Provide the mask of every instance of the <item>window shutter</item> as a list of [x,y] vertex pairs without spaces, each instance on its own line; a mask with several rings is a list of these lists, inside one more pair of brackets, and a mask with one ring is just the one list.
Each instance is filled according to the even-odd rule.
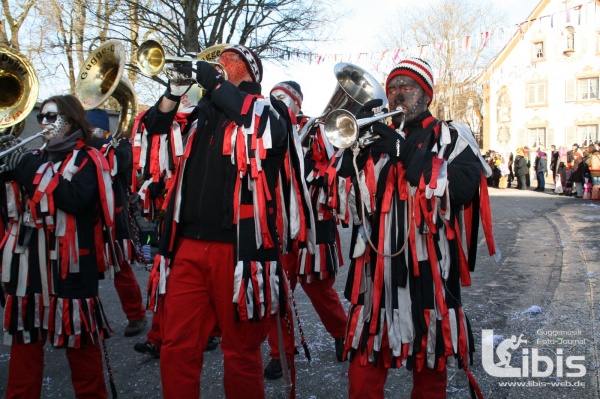
[[530,83],[527,87],[527,103],[529,104],[533,104],[535,101],[535,86],[531,84]]
[[545,89],[546,87],[544,83],[539,83],[537,89],[538,90],[537,103],[545,103],[546,101]]
[[570,79],[572,80],[567,80],[565,83],[565,102],[574,102],[576,99],[576,84],[575,80]]

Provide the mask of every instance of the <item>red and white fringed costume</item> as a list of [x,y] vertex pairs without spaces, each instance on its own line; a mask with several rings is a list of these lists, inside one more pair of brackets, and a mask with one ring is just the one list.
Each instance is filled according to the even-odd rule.
[[[445,122],[436,121],[427,110],[405,130],[407,143],[399,162],[390,162],[387,154],[380,155],[371,151],[362,162],[359,179],[340,177],[338,190],[341,220],[348,219],[351,212],[354,224],[353,240],[350,252],[351,262],[345,294],[351,305],[348,317],[345,353],[351,361],[350,386],[351,397],[361,397],[360,384],[373,369],[380,377],[383,369],[404,365],[418,373],[425,368],[437,370],[444,379],[447,361],[458,360],[458,366],[466,370],[472,383],[476,386],[467,367],[474,350],[469,323],[463,312],[459,287],[471,285],[470,272],[474,270],[479,220],[481,216],[490,254],[496,253],[491,227],[491,215],[485,177],[492,173],[481,155],[470,131],[455,124],[451,131]],[[394,257],[380,256],[368,245],[368,236],[381,254],[401,254]],[[366,208],[368,233],[363,230],[361,206]],[[383,386],[372,387],[376,393],[383,395]],[[445,379],[441,384],[441,395],[445,396]],[[426,388],[417,384],[413,391]],[[347,151],[343,158],[353,156]],[[440,397],[423,395],[418,397]]]
[[[150,220],[155,220],[160,214],[165,212],[167,204],[162,194],[169,191],[172,187],[175,170],[184,151],[184,144],[181,132],[192,107],[176,115],[171,134],[153,134],[145,129],[144,118],[147,112],[143,112],[138,115],[134,126],[132,183],[131,192],[138,192],[141,200],[142,213]],[[151,185],[161,188],[153,192]]]
[[315,226],[317,247],[314,251],[310,251],[306,248],[300,248],[297,274],[299,281],[309,283],[313,280],[319,280],[334,279],[337,274],[339,266],[343,264],[337,228],[337,222],[334,210],[330,207],[332,199],[330,197],[331,193],[335,191],[336,170],[330,170],[330,159],[336,149],[324,137],[322,132],[323,124],[318,122],[308,134],[309,147],[306,154],[307,164],[313,169],[307,170],[306,178],[315,220]]
[[113,241],[114,200],[108,163],[100,152],[78,141],[75,149],[60,162],[46,162],[44,153],[26,155],[28,162],[23,161],[12,173],[17,179],[4,182],[3,212],[8,221],[7,231],[2,242],[2,282],[7,291],[4,316],[4,343],[9,345],[42,342],[48,339],[52,345],[57,347],[82,348],[108,336],[110,329],[98,296],[98,275],[115,263],[109,243]]

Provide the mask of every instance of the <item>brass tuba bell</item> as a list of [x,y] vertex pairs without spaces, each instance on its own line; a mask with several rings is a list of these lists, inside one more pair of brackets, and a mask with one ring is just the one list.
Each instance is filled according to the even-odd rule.
[[345,110],[352,114],[356,115],[362,106],[369,101],[375,99],[381,99],[385,105],[387,101],[386,93],[380,83],[371,75],[363,69],[353,64],[347,63],[337,63],[334,68],[334,72],[337,82],[336,88],[325,108],[321,115],[315,118],[310,118],[299,133],[300,140],[303,141],[310,128],[316,123],[324,120],[331,111],[339,109]]
[[127,77],[123,75],[126,56],[124,46],[116,41],[109,41],[92,51],[81,68],[75,88],[75,94],[80,100],[85,110],[95,109],[105,102],[111,96],[115,98],[121,107],[119,123],[117,132],[112,136],[116,139],[131,136],[137,112],[137,101],[133,87]]
[[35,105],[37,99],[39,88],[38,77],[30,62],[20,52],[0,45],[0,132],[8,130],[7,128],[16,125],[12,130],[12,134],[17,137],[22,130],[24,121]]

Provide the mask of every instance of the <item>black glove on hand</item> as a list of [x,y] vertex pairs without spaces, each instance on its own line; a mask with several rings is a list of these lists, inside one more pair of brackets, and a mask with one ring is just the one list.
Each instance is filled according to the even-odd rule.
[[224,79],[214,67],[210,64],[204,61],[197,61],[196,64],[196,79],[199,85],[206,90],[210,92],[214,90],[218,85],[222,83]]
[[408,144],[403,137],[390,127],[383,123],[379,122],[374,122],[371,126],[373,133],[381,137],[371,145],[371,151],[378,153],[387,153],[393,161],[397,161],[401,160],[401,148],[403,151]]
[[364,104],[360,109],[356,116],[357,119],[361,119],[370,117],[374,116],[375,112],[374,109],[380,107],[384,104],[382,99],[373,99]]
[[4,164],[2,168],[2,171],[11,171],[15,169],[15,168],[21,160],[25,155],[25,153],[21,151],[17,150],[16,150],[4,158]]
[[179,101],[184,94],[191,88],[192,84],[192,80],[169,80],[167,88],[167,91],[165,95],[169,100],[175,101]]

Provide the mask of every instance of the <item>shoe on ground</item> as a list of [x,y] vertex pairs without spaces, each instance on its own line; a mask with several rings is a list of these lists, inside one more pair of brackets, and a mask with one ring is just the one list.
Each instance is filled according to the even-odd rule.
[[283,372],[281,363],[280,359],[274,359],[272,358],[264,370],[264,376],[266,379],[273,380],[281,378],[283,376]]
[[207,347],[206,345],[205,351],[212,351],[216,349],[219,345],[220,341],[220,338],[212,336],[210,336],[208,340]]
[[134,350],[140,353],[150,355],[156,358],[160,358],[160,350],[153,344],[149,342],[144,342],[142,343],[136,343],[134,346]]
[[344,338],[335,338],[335,347],[336,357],[338,362],[343,362],[344,344]]
[[124,336],[129,337],[137,335],[144,329],[147,323],[147,320],[145,316],[143,319],[135,320],[129,320],[129,322],[127,326],[124,331]]

